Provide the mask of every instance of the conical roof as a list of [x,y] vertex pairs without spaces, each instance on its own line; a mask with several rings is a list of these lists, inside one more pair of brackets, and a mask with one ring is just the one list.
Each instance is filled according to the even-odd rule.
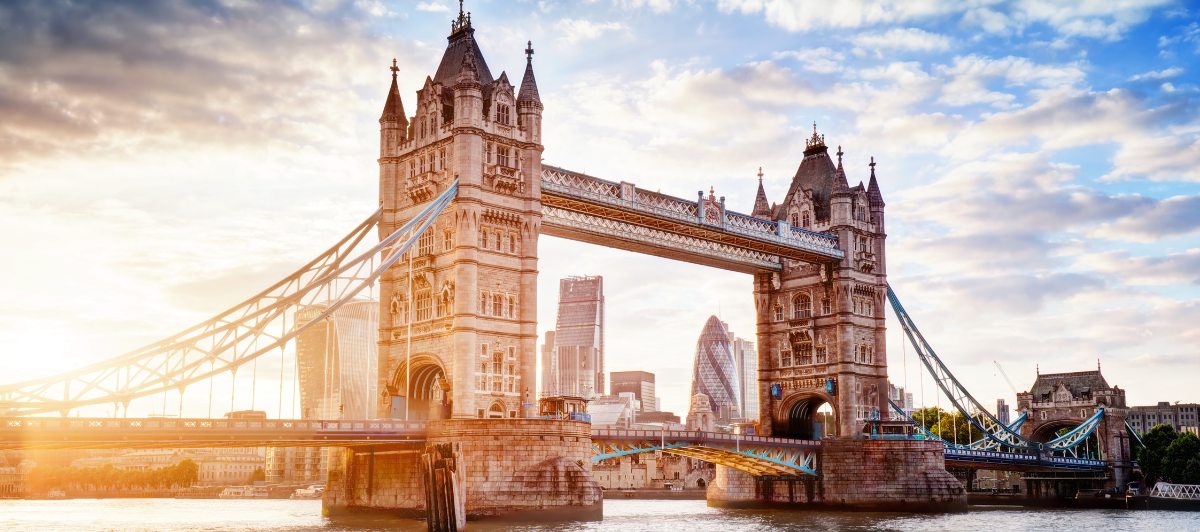
[[759,171],[759,181],[757,194],[751,215],[756,218],[765,219],[770,219],[771,214],[771,210],[762,181],[762,170],[760,166]]
[[527,60],[527,66],[521,84],[517,100],[519,102],[524,102],[541,103],[532,66],[531,58],[533,51],[530,42],[526,51],[528,55]]
[[473,55],[478,81],[481,85],[490,85],[494,79],[473,36],[474,30],[469,24],[453,32],[448,38],[448,45],[434,77],[433,82],[441,84],[445,87],[452,87],[456,82],[461,71],[465,56],[469,54]]
[[874,171],[875,163],[872,156],[870,167],[871,165],[871,174],[867,190],[868,200],[871,206],[885,206]]
[[398,68],[394,58],[392,69],[392,79],[389,91],[380,119],[381,121],[390,120],[398,120],[402,125],[407,126],[407,119],[404,110],[400,93],[398,88],[397,77]]

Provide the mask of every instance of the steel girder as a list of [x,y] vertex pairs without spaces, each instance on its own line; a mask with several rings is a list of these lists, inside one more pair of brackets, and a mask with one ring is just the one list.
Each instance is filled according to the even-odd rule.
[[[405,225],[365,251],[360,251],[360,245],[373,231],[382,214],[382,207],[336,244],[289,276],[240,304],[204,322],[165,339],[113,358],[50,377],[0,386],[0,415],[17,416],[58,412],[65,417],[74,408],[99,404],[119,404],[127,407],[132,399],[173,391],[183,392],[187,386],[237,369],[258,357],[283,347],[309,326],[320,323],[369,287],[409,249],[442,210],[453,201],[457,193],[457,180]],[[288,316],[298,309],[319,302],[325,304],[324,313],[302,326],[288,325]]]
[[627,455],[658,451],[697,459],[733,468],[755,476],[776,476],[817,475],[817,456],[820,446],[819,442],[803,442],[779,438],[754,437],[689,431],[594,431],[592,439],[593,462]]
[[1172,484],[1158,481],[1150,491],[1150,497],[1155,497],[1190,500],[1200,500],[1200,485]]
[[542,178],[543,232],[549,235],[604,244],[609,246],[750,273],[766,270],[779,270],[783,259],[820,263],[841,260],[846,255],[838,246],[838,238],[833,235],[792,228],[782,223],[761,220],[731,211],[721,211],[716,219],[701,215],[701,204],[636,188],[629,184],[612,182],[554,167],[543,166]]

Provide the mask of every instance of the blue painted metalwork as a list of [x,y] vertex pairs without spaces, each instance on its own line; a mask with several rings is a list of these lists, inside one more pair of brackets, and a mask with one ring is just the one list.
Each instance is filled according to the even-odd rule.
[[813,441],[694,431],[654,431],[597,429],[592,432],[593,462],[634,454],[659,451],[691,457],[734,468],[758,476],[783,475],[816,475],[816,463],[820,442]]
[[1137,447],[1141,448],[1145,448],[1145,446],[1136,430],[1126,421],[1125,425],[1127,432]]

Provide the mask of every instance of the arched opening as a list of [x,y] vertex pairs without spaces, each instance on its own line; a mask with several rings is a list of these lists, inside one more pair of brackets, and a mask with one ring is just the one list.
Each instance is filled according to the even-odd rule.
[[[1067,434],[1083,423],[1079,420],[1060,420],[1046,423],[1035,428],[1030,437],[1032,441],[1046,443]],[[1055,452],[1056,455],[1066,455],[1080,458],[1103,459],[1096,431],[1093,431],[1086,439],[1078,444],[1073,455],[1062,451]],[[1090,417],[1092,411],[1088,410],[1086,414]],[[1080,416],[1085,413],[1081,411]]]
[[706,484],[704,479],[700,478],[701,479],[697,479],[697,487],[701,488],[705,488]]
[[487,413],[487,418],[504,418],[504,410],[503,406],[500,402],[496,402],[492,404]]
[[401,400],[392,405],[392,418],[404,419],[405,411],[403,401],[407,400],[408,419],[415,421],[449,419],[451,414],[450,385],[443,370],[439,365],[424,357],[415,357],[411,370],[407,377],[412,393],[406,393],[405,388],[407,366],[402,362],[394,378],[395,386]]
[[835,435],[834,414],[824,398],[814,395],[797,399],[783,410],[783,418],[775,430],[775,435],[779,437],[810,440],[820,439],[826,436]]

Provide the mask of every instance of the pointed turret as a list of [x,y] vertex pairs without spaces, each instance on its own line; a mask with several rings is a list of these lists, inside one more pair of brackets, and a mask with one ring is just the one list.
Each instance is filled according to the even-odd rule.
[[480,87],[480,82],[479,73],[473,50],[468,49],[463,55],[460,65],[460,68],[455,80],[455,87]]
[[540,107],[541,103],[532,66],[532,56],[534,52],[532,48],[531,41],[527,41],[527,48],[525,51],[527,55],[527,66],[521,84],[517,100],[519,104],[525,103],[530,104],[535,104]]
[[838,158],[838,162],[835,173],[832,191],[832,195],[843,194],[850,194],[850,189],[847,177],[844,171],[842,163],[842,155],[844,154],[839,145],[837,154]]
[[761,166],[758,174],[759,180],[758,189],[756,198],[751,215],[755,218],[766,220],[771,220],[772,211],[768,201],[762,181],[763,174]]
[[870,205],[873,208],[877,206],[881,207],[885,206],[878,184],[875,174],[875,163],[872,156],[870,165],[871,169],[871,174],[867,190],[867,194]]
[[393,58],[393,64],[390,68],[392,72],[392,80],[388,95],[379,122],[396,121],[402,127],[407,128],[408,121],[405,114],[401,97],[398,87],[397,78],[398,67],[396,65],[396,60]]

